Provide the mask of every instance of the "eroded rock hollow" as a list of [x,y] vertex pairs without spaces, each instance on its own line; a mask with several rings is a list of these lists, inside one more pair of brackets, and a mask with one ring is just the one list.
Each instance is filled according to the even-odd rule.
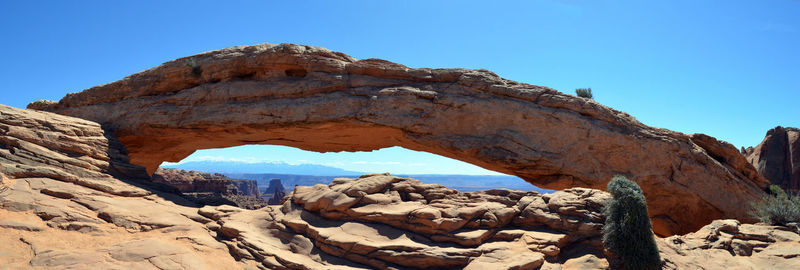
[[551,189],[578,187],[602,189],[614,174],[624,174],[640,184],[646,195],[656,234],[665,235],[694,231],[715,219],[726,218],[749,220],[745,204],[758,198],[767,182],[731,145],[701,134],[692,135],[646,126],[627,114],[604,106],[592,100],[570,96],[549,88],[510,81],[484,70],[411,68],[379,59],[359,60],[344,54],[317,47],[288,44],[233,47],[175,60],[115,82],[68,95],[59,102],[40,101],[30,104],[29,108],[49,111],[95,121],[110,129],[129,150],[131,162],[145,167],[152,174],[162,161],[178,161],[199,149],[255,144],[285,145],[313,151],[366,151],[395,146],[442,155],[500,172],[518,176],[538,186]]

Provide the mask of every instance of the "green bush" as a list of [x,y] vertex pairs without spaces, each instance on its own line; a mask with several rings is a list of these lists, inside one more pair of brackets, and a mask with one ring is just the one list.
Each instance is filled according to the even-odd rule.
[[592,99],[593,97],[593,96],[591,88],[577,88],[579,89],[575,89],[576,95],[579,97]]
[[613,198],[606,202],[604,209],[606,220],[603,229],[603,243],[605,247],[611,254],[617,263],[628,270],[649,269],[660,269],[661,261],[658,249],[652,232],[652,228],[647,209],[645,198],[639,186],[634,182],[629,180],[623,176],[614,176],[606,188]]
[[184,65],[190,68],[191,68],[191,72],[195,77],[199,77],[202,73],[203,72],[201,67],[200,66],[196,64],[196,62],[194,58],[189,59],[185,60]]
[[774,225],[786,225],[793,222],[800,222],[800,196],[795,194],[788,194],[777,185],[770,185],[768,191],[769,195],[763,196],[761,201],[756,203],[751,203],[752,209],[749,214],[763,222]]

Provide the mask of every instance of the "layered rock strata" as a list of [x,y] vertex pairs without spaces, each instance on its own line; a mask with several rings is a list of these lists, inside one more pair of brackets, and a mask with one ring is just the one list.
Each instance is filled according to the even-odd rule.
[[[547,194],[506,190],[460,193],[439,185],[424,184],[416,180],[385,175],[366,175],[356,179],[336,179],[331,184],[297,188],[280,208],[268,207],[253,212],[223,207],[205,207],[198,213],[215,221],[226,245],[233,248],[236,256],[262,262],[269,269],[330,269],[340,267],[382,269],[608,269],[609,265],[599,239],[603,218],[599,211],[601,204],[610,195],[602,191],[578,188]],[[657,239],[664,269],[794,269],[800,265],[800,228],[745,224],[735,220],[718,220],[691,234]]]
[[163,187],[151,183],[143,167],[128,164],[124,147],[105,132],[99,124],[81,119],[49,113],[17,109],[0,105],[0,198],[0,252],[0,266],[9,269],[222,269],[240,264],[230,257],[225,247],[213,238],[204,225],[194,220],[207,220],[198,214],[193,204],[172,193],[158,191]]
[[800,129],[788,127],[784,128],[779,126],[768,131],[764,139],[758,146],[749,148],[742,151],[748,161],[756,167],[761,174],[771,181],[771,183],[779,186],[786,190],[794,192],[800,192]]
[[[227,237],[226,244],[240,248],[243,257],[251,257],[263,262],[270,268],[282,268],[300,264],[322,269],[338,264],[341,259],[357,263],[353,266],[383,269],[433,268],[438,269],[536,269],[545,265],[554,266],[579,258],[597,261],[599,265],[605,265],[599,233],[603,218],[598,212],[608,194],[602,191],[578,188],[547,194],[499,189],[480,192],[460,193],[440,185],[425,184],[417,180],[386,175],[366,175],[356,179],[337,178],[331,184],[297,188],[280,208],[263,208],[257,214],[207,207],[200,210],[200,214],[218,222],[220,232]],[[281,239],[288,243],[269,241],[264,235]],[[314,256],[320,252],[335,257]],[[253,234],[262,238],[248,239]]]
[[736,220],[717,220],[695,232],[685,235],[658,239],[659,248],[664,264],[664,269],[800,269],[800,227],[796,224],[788,227],[763,225],[743,224]]
[[267,201],[261,197],[257,186],[257,182],[253,180],[233,179],[220,174],[216,174],[201,172],[176,169],[171,169],[159,168],[153,175],[151,180],[156,183],[162,183],[177,188],[181,193],[192,201],[201,205],[216,205],[227,204],[249,209],[256,209],[267,205]]
[[255,144],[285,145],[313,151],[366,151],[395,146],[442,155],[500,172],[518,176],[540,187],[551,189],[563,189],[571,187],[603,188],[613,175],[622,174],[639,183],[645,193],[656,232],[662,235],[691,232],[718,218],[750,219],[742,205],[759,198],[768,183],[731,145],[701,134],[691,135],[645,126],[632,117],[591,100],[567,95],[549,88],[510,81],[485,70],[411,68],[379,59],[359,60],[344,54],[317,47],[288,44],[262,44],[213,51],[171,61],[121,80],[68,95],[58,102],[41,101],[30,104],[29,108],[50,111],[96,121],[110,128],[129,150],[132,163],[143,165],[152,174],[162,161],[178,161],[199,149]]

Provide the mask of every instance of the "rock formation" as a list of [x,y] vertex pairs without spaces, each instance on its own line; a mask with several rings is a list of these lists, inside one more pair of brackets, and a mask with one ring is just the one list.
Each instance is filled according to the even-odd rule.
[[282,183],[281,179],[277,178],[273,178],[269,180],[269,183],[267,189],[263,192],[265,193],[272,194],[279,190],[285,192],[286,190]]
[[174,194],[159,191],[159,185],[150,182],[144,168],[127,163],[124,147],[105,132],[99,124],[81,119],[48,113],[17,109],[0,105],[0,212],[0,266],[10,269],[110,269],[114,268],[161,269],[222,269],[237,264],[224,247],[209,234],[205,226],[193,220],[207,220],[198,214],[196,208],[181,205],[194,205]]
[[745,149],[743,152],[749,162],[765,177],[770,180],[772,184],[780,186],[785,190],[796,192],[800,192],[800,129],[788,127],[784,128],[779,126],[768,131],[765,138],[758,146]]
[[253,180],[237,179],[230,178],[222,174],[216,173],[209,173],[176,169],[171,169],[159,168],[152,177],[152,181],[167,184],[176,187],[183,192],[216,192],[224,194],[230,194],[250,196],[259,196],[257,181]]
[[[301,264],[314,268],[324,269],[340,263],[330,258],[312,256],[320,252],[376,269],[440,268],[453,269],[535,269],[544,265],[555,266],[579,258],[595,261],[604,266],[602,247],[598,237],[603,218],[600,214],[601,202],[610,195],[602,191],[578,188],[546,194],[498,189],[481,192],[463,193],[436,184],[425,184],[417,180],[386,175],[366,175],[356,179],[336,178],[331,184],[297,188],[281,208],[264,208],[257,214],[205,207],[199,213],[220,223],[219,231],[230,239],[224,242],[229,246],[238,246],[242,257],[253,257],[265,263],[268,268],[283,268],[295,264]],[[289,245],[255,239],[247,239],[247,235],[266,235],[285,240]],[[298,258],[297,253],[306,254]]]
[[241,195],[258,197],[262,194],[259,191],[258,185],[257,181],[253,180],[238,179],[234,179],[232,183],[236,186],[237,190],[239,191]]
[[269,194],[268,203],[270,205],[277,205],[281,204],[282,199],[286,196],[286,190],[282,184],[280,179],[271,179],[268,187],[264,193]]
[[260,208],[266,205],[267,201],[260,197],[256,181],[252,180],[234,179],[225,176],[221,174],[215,174],[202,172],[159,168],[153,175],[151,180],[156,183],[162,183],[177,188],[183,195],[188,197],[192,201],[201,205],[216,205],[227,204],[236,206],[247,209],[255,209]]
[[665,262],[665,269],[800,269],[800,227],[794,226],[789,227],[743,224],[736,220],[717,220],[695,232],[685,235],[658,239],[659,249]]
[[656,232],[662,235],[691,232],[718,218],[750,219],[743,205],[760,197],[768,183],[731,145],[701,134],[689,135],[643,125],[630,116],[588,99],[573,97],[548,88],[510,81],[485,70],[411,68],[379,59],[359,60],[344,54],[317,47],[288,44],[262,44],[213,51],[171,61],[112,83],[69,94],[58,102],[40,101],[30,104],[28,108],[50,111],[98,122],[109,128],[129,150],[132,163],[142,165],[152,174],[162,161],[178,161],[199,149],[255,144],[285,145],[313,151],[365,151],[394,146],[443,155],[499,172],[516,175],[540,187],[551,189],[563,189],[571,187],[603,188],[613,175],[622,174],[637,182],[645,192]]
[[[575,188],[546,194],[498,189],[479,192],[461,193],[441,186],[389,175],[369,175],[354,179],[336,179],[329,185],[301,187],[282,205],[249,210],[226,205],[199,208],[176,194],[160,191],[163,186],[152,183],[142,167],[127,164],[122,145],[113,141],[97,123],[50,113],[16,109],[0,105],[0,244],[0,266],[11,269],[409,269],[440,266],[445,269],[606,269],[608,265],[597,237],[604,218],[599,210],[608,194],[598,190]],[[667,269],[716,269],[741,267],[751,269],[799,269],[800,235],[797,228],[743,224],[733,220],[713,221],[696,233],[658,240]]]

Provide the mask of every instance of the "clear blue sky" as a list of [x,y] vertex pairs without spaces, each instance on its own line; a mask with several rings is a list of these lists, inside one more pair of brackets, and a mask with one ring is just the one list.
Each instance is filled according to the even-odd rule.
[[[457,68],[487,68],[506,78],[549,87],[569,93],[579,87],[592,87],[597,101],[629,113],[645,124],[688,133],[705,133],[740,146],[758,145],[767,130],[776,126],[799,126],[800,74],[800,0],[733,1],[643,1],[551,0],[547,1],[508,1],[501,4],[484,1],[277,1],[4,1],[0,3],[0,49],[3,53],[0,68],[0,104],[21,107],[37,99],[58,100],[67,93],[114,81],[178,57],[230,46],[264,43],[295,43],[321,46],[360,58],[382,58],[412,67]],[[195,155],[294,162],[316,158],[281,147],[201,152]],[[357,157],[349,161],[401,162],[426,159],[430,156],[394,148]],[[446,173],[479,169],[434,159],[418,171],[433,169]],[[321,155],[316,163],[336,163],[345,157]],[[414,173],[412,166],[403,166],[403,173]]]

